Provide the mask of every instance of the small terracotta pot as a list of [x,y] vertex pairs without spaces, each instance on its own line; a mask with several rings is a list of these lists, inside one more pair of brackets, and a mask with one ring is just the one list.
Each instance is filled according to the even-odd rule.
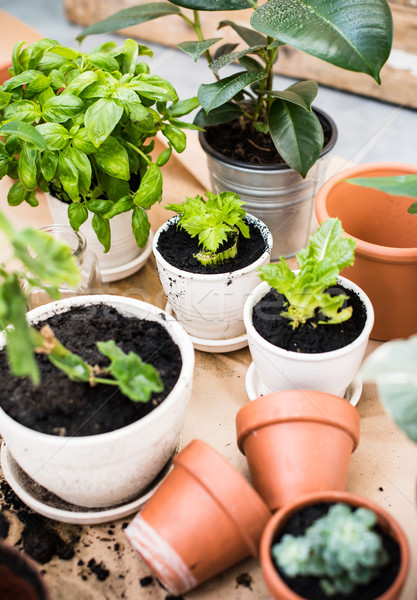
[[22,552],[7,544],[0,542],[0,596],[1,600],[51,600],[51,597],[43,579],[38,570],[34,562]]
[[400,547],[401,561],[398,573],[393,583],[382,595],[378,596],[373,600],[395,600],[399,597],[408,573],[410,562],[410,551],[406,536],[397,522],[388,512],[372,501],[347,492],[330,491],[310,494],[288,504],[280,510],[272,517],[264,531],[261,541],[261,563],[264,579],[273,599],[278,600],[306,600],[288,588],[276,570],[271,555],[271,546],[277,540],[280,531],[291,516],[298,511],[308,506],[321,502],[331,503],[343,502],[355,507],[364,507],[372,510],[377,514],[378,524],[384,532],[396,540]]
[[305,494],[317,491],[332,490],[344,490],[346,482],[351,454],[359,443],[360,418],[358,410],[346,400],[334,395],[308,390],[289,390],[260,397],[244,406],[238,413],[236,418],[237,438],[239,449],[246,455],[254,487],[273,511]]
[[357,241],[354,265],[344,270],[343,275],[358,284],[370,298],[375,310],[375,324],[371,335],[373,339],[384,340],[407,337],[417,332],[417,313],[415,309],[415,298],[417,294],[417,217],[409,214],[407,210],[413,200],[409,198],[389,195],[383,192],[346,183],[343,179],[355,177],[391,176],[417,173],[417,165],[395,163],[373,163],[360,165],[341,171],[329,179],[317,193],[315,209],[317,218],[320,224],[330,217],[338,217],[342,222],[346,234]]
[[248,556],[257,556],[262,531],[270,516],[270,512],[262,500],[240,473],[233,468],[223,457],[202,441],[194,440],[174,458],[174,468],[152,497],[126,530],[127,537],[156,576],[169,591],[176,595],[182,594]]

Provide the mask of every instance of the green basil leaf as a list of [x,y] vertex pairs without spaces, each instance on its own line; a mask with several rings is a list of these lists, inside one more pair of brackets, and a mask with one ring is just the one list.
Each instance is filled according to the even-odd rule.
[[307,110],[311,110],[311,105],[317,95],[318,89],[318,85],[316,81],[309,80],[307,81],[298,82],[290,86],[285,91],[276,91],[268,92],[268,95],[274,97],[282,99],[282,100],[296,104]]
[[168,113],[170,118],[180,117],[188,114],[194,110],[199,107],[199,102],[197,97],[193,97],[188,99],[179,101],[173,105],[168,108]]
[[51,53],[70,60],[71,61],[77,61],[78,58],[81,57],[81,53],[79,51],[66,47],[59,45],[55,45],[49,48],[49,52]]
[[42,135],[46,142],[47,146],[49,150],[61,150],[65,148],[68,144],[70,137],[68,130],[62,125],[57,123],[44,123],[36,126],[36,130]]
[[16,181],[18,182],[14,182],[8,192],[7,199],[9,206],[17,206],[21,204],[25,199],[28,193],[28,192],[24,186],[20,181]]
[[99,147],[94,154],[94,160],[99,168],[110,176],[127,181],[130,179],[129,157],[127,152],[123,145],[113,136],[109,136]]
[[94,71],[85,71],[73,79],[66,89],[61,94],[73,94],[77,96],[87,87],[96,81],[98,77]]
[[241,72],[223,79],[217,82],[210,84],[202,84],[199,89],[198,94],[198,98],[201,105],[207,113],[216,108],[224,104],[231,99],[242,90],[253,83],[260,81],[267,76],[263,73],[253,73]]
[[170,141],[175,150],[179,153],[184,152],[186,145],[186,137],[185,133],[178,128],[174,126],[170,125],[165,125],[162,131],[163,135]]
[[148,217],[146,211],[139,207],[135,206],[133,210],[132,217],[132,229],[137,243],[139,247],[143,248],[146,244],[149,237],[150,225]]
[[0,134],[5,134],[9,135],[18,136],[20,140],[28,142],[41,149],[47,149],[47,145],[45,140],[41,134],[31,125],[27,123],[17,121],[13,121],[7,123],[0,128]]
[[138,96],[135,91],[126,87],[120,87],[115,90],[113,97],[121,100],[126,111],[129,115],[132,121],[140,121],[148,117],[149,112],[142,104]]
[[19,63],[19,58],[20,52],[25,43],[24,41],[19,41],[14,45],[12,53],[12,68],[15,76],[19,74],[22,70]]
[[54,69],[50,72],[49,76],[51,80],[51,84],[54,89],[58,90],[66,87],[66,83],[64,78],[64,74],[62,73],[58,70]]
[[133,209],[133,202],[130,196],[125,196],[112,203],[111,209],[106,212],[104,216],[108,219],[110,219],[119,214],[127,212]]
[[72,141],[73,147],[86,153],[86,154],[90,154],[96,152],[96,148],[93,143],[89,140],[86,128],[83,127],[78,130]]
[[47,182],[51,181],[55,174],[58,166],[58,154],[49,150],[47,150],[42,153],[40,166],[42,175]]
[[39,72],[39,75],[32,80],[26,87],[25,91],[25,95],[27,98],[30,94],[31,96],[41,92],[50,86],[51,81],[49,77]]
[[92,226],[100,243],[103,245],[105,254],[109,251],[111,242],[111,238],[110,227],[109,221],[98,214],[94,214],[92,221]]
[[254,53],[258,50],[263,47],[258,45],[249,47],[241,51],[235,52],[221,56],[213,61],[209,65],[210,68],[216,75],[220,69],[244,57],[248,54]]
[[51,86],[49,86],[46,88],[41,92],[37,95],[37,100],[40,106],[43,108],[44,104],[51,98],[55,96],[53,89]]
[[72,94],[60,94],[60,95],[49,99],[43,106],[43,112],[46,119],[57,123],[61,123],[82,113],[84,109],[84,105],[83,100]]
[[0,110],[4,109],[9,103],[12,97],[12,94],[7,92],[0,90]]
[[140,93],[140,95],[153,100],[162,102],[167,101],[177,101],[178,97],[176,92],[172,85],[166,80],[154,75],[141,74],[134,78],[133,80],[126,86]]
[[88,55],[88,60],[92,65],[98,69],[102,69],[102,70],[110,72],[119,70],[119,65],[116,59],[111,56],[110,54],[102,52],[97,53],[93,53]]
[[29,70],[21,73],[5,81],[3,85],[3,91],[11,91],[21,86],[28,84],[39,75],[39,71],[35,70]]
[[203,108],[198,112],[194,119],[194,123],[199,127],[203,128],[227,122],[240,117],[243,113],[242,109],[237,104],[230,102],[226,102],[226,103],[213,110],[208,115]]
[[0,153],[0,179],[1,179],[7,174],[8,174],[9,167],[11,160],[7,155],[1,155]]
[[79,189],[80,193],[85,194],[89,192],[91,186],[92,170],[91,164],[89,159],[87,155],[82,151],[75,148],[69,146],[65,151],[68,157],[78,170],[78,181]]
[[126,39],[124,46],[125,50],[125,54],[123,60],[123,73],[130,73],[134,74],[137,61],[139,53],[139,49],[138,44],[135,40],[131,39]]
[[111,200],[98,199],[96,200],[89,200],[86,204],[87,209],[95,214],[104,215],[112,209],[113,203]]
[[84,121],[88,136],[91,142],[97,147],[109,136],[123,115],[123,108],[116,102],[109,98],[101,98],[87,109],[85,114]]
[[152,164],[145,173],[142,179],[138,190],[133,200],[135,205],[142,208],[147,209],[157,202],[161,201],[162,195],[162,187],[163,183],[161,171],[157,165]]
[[88,211],[86,207],[82,204],[78,202],[74,202],[68,205],[68,218],[71,226],[75,231],[79,231],[80,226],[87,220],[88,216]]
[[36,195],[36,190],[31,190],[33,191],[28,192],[27,196],[25,197],[25,201],[32,207],[37,207],[39,204],[39,202]]
[[66,71],[74,65],[67,59],[54,53],[47,51],[45,53],[37,67],[42,72],[49,74],[53,70],[63,68],[65,68]]
[[229,20],[223,20],[218,24],[218,29],[228,26],[232,28],[243,40],[248,46],[255,46],[257,45],[266,46],[268,42],[267,37],[262,35],[256,31],[250,28],[239,25]]
[[172,152],[172,148],[168,147],[159,155],[156,161],[156,164],[159,168],[163,166],[167,163],[171,156]]
[[79,189],[78,185],[79,173],[75,163],[67,156],[66,149],[59,153],[58,168],[58,175],[64,189],[73,201],[78,201],[79,197]]
[[37,171],[36,166],[37,150],[30,144],[26,143],[23,146],[18,159],[18,173],[20,181],[22,182],[26,189],[31,190],[35,189],[36,185],[36,179]]
[[41,117],[41,111],[39,105],[32,101],[28,100],[21,100],[7,105],[4,111],[4,119],[9,121],[13,120],[25,122],[29,123],[38,122]]
[[202,41],[198,41],[182,42],[176,45],[178,48],[193,58],[196,63],[198,58],[212,46],[223,38],[211,38]]

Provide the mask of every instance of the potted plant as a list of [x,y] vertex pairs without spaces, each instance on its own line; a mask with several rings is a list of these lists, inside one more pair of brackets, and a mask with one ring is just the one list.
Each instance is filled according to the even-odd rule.
[[341,219],[347,236],[356,240],[356,259],[354,265],[347,268],[343,273],[362,288],[369,296],[375,308],[375,323],[371,336],[378,340],[387,340],[400,337],[407,337],[417,332],[417,317],[413,300],[417,292],[415,272],[417,261],[417,221],[414,215],[414,208],[410,207],[410,196],[415,197],[417,166],[410,164],[386,162],[382,163],[369,163],[345,169],[329,179],[317,193],[315,212],[320,223],[329,217],[337,216]]
[[174,458],[174,468],[125,531],[129,541],[162,583],[172,594],[180,595],[249,556],[257,557],[262,531],[270,516],[268,508],[242,475],[211,447],[200,440],[194,440]]
[[[313,81],[296,82],[284,90],[274,90],[272,69],[282,45],[287,44],[339,67],[369,74],[379,83],[379,73],[390,53],[393,31],[391,12],[385,0],[372,0],[371,4],[341,0],[333,1],[331,11],[327,4],[311,0],[300,2],[283,2],[272,0],[259,5],[248,0],[175,0],[166,4],[151,2],[123,10],[108,18],[85,29],[77,39],[83,39],[86,35],[109,32],[167,15],[177,15],[193,29],[197,41],[184,41],[178,46],[196,60],[203,54],[216,78],[214,83],[202,84],[197,92],[202,109],[194,122],[206,130],[199,137],[208,158],[213,188],[229,189],[238,193],[248,204],[249,211],[267,224],[275,239],[274,260],[281,255],[292,255],[307,243],[313,203],[324,155],[332,148],[336,140],[336,130],[333,121],[325,114],[311,107],[317,93],[317,83]],[[225,19],[222,13],[217,29],[231,28],[241,41],[240,45],[224,43],[221,37],[205,39],[199,12],[249,9],[253,9],[249,27]],[[223,77],[218,74],[220,70],[237,61],[241,70]],[[192,9],[194,13],[184,13],[179,7]]]
[[[153,247],[160,279],[170,304],[180,322],[191,335],[199,339],[202,347],[220,350],[224,340],[223,349],[235,349],[234,341],[238,341],[244,334],[243,313],[244,300],[256,285],[258,267],[269,261],[272,243],[271,234],[265,225],[256,218],[246,213],[237,194],[230,192],[212,193],[206,192],[206,200],[201,196],[186,199],[182,204],[170,204],[165,207],[180,214],[171,218],[159,229],[154,238]],[[210,340],[216,340],[221,346],[210,346]]]
[[341,269],[354,261],[354,241],[343,237],[343,230],[339,219],[328,219],[311,237],[308,246],[296,254],[300,270],[292,272],[283,256],[280,263],[259,268],[260,277],[265,281],[254,290],[245,303],[244,318],[251,353],[257,373],[269,392],[291,389],[310,389],[343,396],[347,387],[353,379],[362,361],[374,318],[372,306],[368,298],[360,288],[348,280],[338,276]]
[[[51,211],[58,224],[69,222],[76,232],[81,228],[87,238],[89,248],[99,256],[100,267],[105,270],[119,268],[137,258],[148,239],[150,228],[146,210],[161,199],[162,187],[161,167],[170,157],[173,148],[180,152],[184,149],[186,140],[179,117],[195,107],[195,102],[178,102],[177,94],[169,82],[151,73],[148,64],[140,60],[145,56],[153,56],[150,49],[129,38],[120,48],[113,43],[103,44],[88,53],[66,47],[53,40],[42,39],[26,47],[21,41],[13,50],[11,77],[0,88],[0,177],[8,175],[15,180],[8,194],[8,203],[14,206],[26,201],[31,206],[37,206],[36,189],[40,189],[47,194]],[[159,131],[167,138],[168,148],[154,160],[150,155]]]
[[358,445],[359,441],[360,415],[356,408],[344,399],[330,394],[309,390],[288,390],[260,397],[244,405],[236,415],[236,426],[238,447],[247,459],[253,485],[272,511],[310,492],[329,490],[344,490],[348,473],[351,455]]
[[0,597],[4,600],[50,600],[51,596],[47,588],[44,580],[34,562],[22,552],[0,540]]
[[365,600],[395,600],[399,597],[409,569],[410,553],[406,536],[396,521],[388,512],[369,500],[347,492],[328,491],[312,493],[289,503],[273,516],[264,531],[261,542],[261,565],[267,587],[275,600],[327,600],[327,598]]
[[[82,296],[59,300],[32,310],[25,318],[26,298],[19,285],[19,279],[26,279],[25,293],[33,286],[46,286],[54,294],[62,278],[69,282],[77,281],[78,276],[70,248],[42,232],[28,229],[18,232],[1,215],[0,226],[9,239],[13,254],[24,265],[21,270],[11,272],[9,266],[3,266],[0,272],[0,323],[4,331],[2,346],[6,342],[6,353],[1,351],[2,386],[0,392],[0,430],[8,451],[28,476],[64,500],[82,506],[96,507],[118,505],[137,495],[148,486],[171,457],[177,445],[191,389],[194,359],[192,344],[180,325],[156,307],[132,299],[115,296]],[[13,375],[8,372],[8,361],[11,365]]]

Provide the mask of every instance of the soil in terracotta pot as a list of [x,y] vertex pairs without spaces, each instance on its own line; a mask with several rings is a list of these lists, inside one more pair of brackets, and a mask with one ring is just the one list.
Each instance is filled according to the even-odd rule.
[[[392,585],[399,571],[401,558],[399,546],[395,540],[386,534],[378,526],[374,529],[382,536],[384,547],[389,556],[390,562],[383,568],[379,577],[366,585],[358,586],[352,594],[347,596],[339,593],[332,595],[330,600],[373,600],[381,595]],[[288,533],[297,536],[303,535],[306,529],[316,520],[326,514],[331,505],[327,503],[320,503],[304,508],[291,516],[277,536],[273,539],[273,543],[277,543],[284,534]],[[309,600],[329,600],[329,596],[326,596],[319,586],[318,579],[314,577],[303,577],[289,578],[277,568],[278,573],[287,586],[300,596]]]
[[114,308],[103,305],[93,305],[86,307],[74,307],[65,313],[55,315],[45,321],[51,326],[57,338],[71,351],[78,354],[91,365],[105,366],[109,362],[97,349],[96,342],[113,339],[125,353],[134,351],[146,362],[151,364],[158,370],[164,386],[163,392],[153,394],[150,401],[146,404],[129,400],[115,387],[101,384],[92,387],[85,383],[72,382],[64,373],[53,366],[45,355],[38,355],[37,359],[41,375],[41,386],[34,386],[28,378],[18,378],[10,376],[5,351],[0,353],[0,369],[2,384],[0,391],[0,405],[12,418],[30,428],[53,435],[78,436],[99,434],[123,427],[145,416],[163,401],[177,382],[181,369],[182,363],[179,349],[161,324],[156,322],[121,315]]
[[[278,153],[270,136],[254,129],[250,125],[247,118],[243,118],[243,122],[241,119],[236,119],[230,122],[206,128],[206,140],[211,147],[221,154],[231,159],[255,165],[268,165],[285,164],[284,160]],[[329,142],[331,135],[331,130],[327,121],[319,117],[324,133],[324,147]]]
[[343,293],[350,297],[346,304],[354,309],[351,318],[341,324],[318,324],[323,318],[319,313],[305,324],[293,330],[289,320],[280,314],[286,310],[286,299],[273,288],[255,305],[253,312],[253,325],[260,335],[274,345],[290,351],[306,353],[316,353],[336,350],[349,344],[359,336],[364,327],[366,319],[366,309],[360,298],[353,292],[339,285],[327,290],[332,295]]
[[[201,265],[194,255],[201,251],[202,247],[198,243],[198,237],[192,238],[186,231],[173,224],[161,233],[158,242],[157,248],[166,261],[179,269],[194,273],[207,274],[214,274],[232,272],[243,268],[249,265],[258,259],[266,251],[266,246],[264,238],[260,229],[252,224],[248,222],[250,234],[250,238],[246,238],[240,234],[238,240],[238,252],[237,256],[213,267]],[[233,241],[226,241],[219,247],[219,252],[223,251],[232,245]]]

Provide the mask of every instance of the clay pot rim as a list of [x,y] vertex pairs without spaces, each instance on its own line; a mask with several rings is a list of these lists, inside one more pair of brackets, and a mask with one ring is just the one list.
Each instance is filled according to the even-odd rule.
[[[262,396],[248,403],[241,408],[236,416],[237,443],[241,452],[245,454],[244,447],[246,438],[255,430],[274,425],[293,422],[300,423],[315,423],[338,428],[351,438],[353,445],[352,452],[356,449],[359,443],[360,419],[358,410],[345,399],[328,393],[311,390],[286,390]],[[306,407],[309,414],[302,414],[302,407],[295,408],[294,403],[308,401],[312,408],[308,411],[308,403]],[[320,407],[316,405],[321,403],[326,406]],[[340,410],[344,414],[337,414]],[[328,412],[333,413],[329,417]]]
[[[181,466],[191,477],[195,479],[208,495],[212,497],[222,510],[235,525],[246,545],[252,557],[257,558],[259,554],[259,550],[255,542],[248,533],[244,523],[235,517],[233,513],[224,502],[220,477],[213,481],[209,475],[206,477],[205,473],[197,473],[192,466],[188,462],[183,460],[183,456],[181,452],[173,459],[174,466]],[[195,438],[187,447],[192,445],[199,449],[199,455],[204,454],[210,462],[215,461],[217,465],[216,469],[216,473],[226,470],[229,481],[233,479],[236,481],[236,487],[242,487],[246,505],[253,504],[253,509],[260,515],[263,511],[266,518],[271,512],[261,497],[240,472],[229,463],[224,457],[208,444]]]
[[272,578],[275,572],[274,585],[284,600],[307,600],[289,589],[279,576],[273,564],[270,552],[272,541],[279,526],[284,524],[293,513],[317,502],[344,502],[352,505],[371,509],[376,513],[379,525],[396,540],[400,547],[401,558],[400,567],[396,578],[390,587],[381,595],[373,600],[388,600],[394,592],[398,593],[403,585],[408,574],[410,563],[410,547],[406,536],[402,528],[391,514],[372,500],[349,492],[339,491],[318,491],[301,497],[294,501],[288,503],[276,512],[269,521],[262,534],[260,554],[261,558],[261,566],[265,579],[267,574]]
[[[326,204],[326,199],[330,191],[345,179],[364,175],[370,171],[380,171],[382,177],[386,171],[396,171],[400,174],[417,174],[417,166],[409,163],[381,162],[366,163],[345,169],[338,172],[327,180],[317,193],[315,204],[315,210],[318,221],[321,223],[332,216],[328,212]],[[417,247],[399,248],[380,245],[368,242],[345,232],[345,236],[355,240],[357,245],[355,252],[368,258],[385,262],[403,263],[414,262],[417,260]],[[410,197],[410,204],[413,202]]]
[[157,248],[160,235],[164,231],[172,224],[179,220],[179,215],[173,216],[160,226],[154,236],[152,243],[152,247],[155,258],[164,268],[172,273],[176,276],[189,279],[193,279],[197,281],[205,281],[209,278],[213,283],[229,279],[231,274],[234,278],[241,277],[261,266],[265,263],[265,259],[271,254],[273,242],[272,235],[265,223],[253,215],[246,213],[249,221],[258,228],[263,236],[265,244],[265,250],[257,260],[238,270],[212,274],[208,273],[196,273],[178,268],[167,261]]
[[[1,555],[8,556],[15,559],[16,563],[24,565],[27,570],[35,581],[37,582],[39,590],[41,594],[40,600],[52,600],[49,588],[47,587],[47,583],[41,574],[34,560],[24,552],[9,544],[2,540],[0,540],[0,564],[3,564]],[[11,567],[9,567],[13,571]]]

